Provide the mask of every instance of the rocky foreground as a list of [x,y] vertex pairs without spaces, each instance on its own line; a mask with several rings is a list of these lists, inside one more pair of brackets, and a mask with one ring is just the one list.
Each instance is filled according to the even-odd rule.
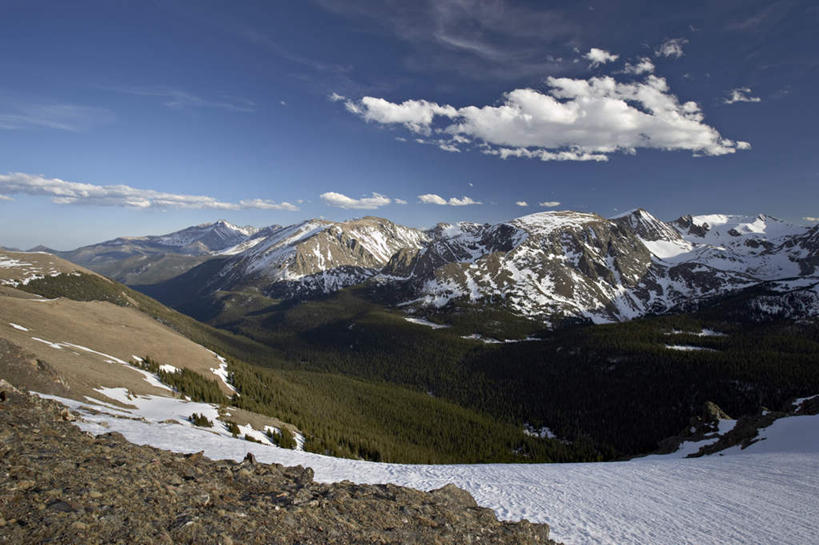
[[427,493],[391,485],[357,485],[347,482],[328,485],[313,482],[313,470],[255,463],[251,458],[239,463],[209,460],[200,454],[182,455],[128,443],[119,433],[93,437],[70,423],[77,417],[59,404],[20,392],[0,379],[0,543],[113,543],[268,544],[441,543],[555,544],[549,538],[549,526],[542,524],[499,522],[491,510],[478,507],[471,495],[451,485]]

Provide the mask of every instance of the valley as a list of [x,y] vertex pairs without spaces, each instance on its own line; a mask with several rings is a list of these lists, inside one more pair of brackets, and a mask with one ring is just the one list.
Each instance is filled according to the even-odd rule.
[[[37,275],[17,265],[22,280],[5,279],[6,288],[50,298],[61,297],[136,311],[228,359],[226,374],[239,394],[223,402],[285,421],[306,433],[306,449],[335,455],[398,462],[606,461],[653,452],[665,438],[675,436],[710,401],[732,415],[750,415],[819,390],[819,328],[817,324],[816,228],[797,227],[763,215],[751,218],[723,215],[684,217],[666,224],[640,209],[610,219],[567,211],[534,214],[496,225],[444,224],[423,232],[372,216],[340,223],[312,220],[292,226],[238,227],[221,220],[161,236],[121,238],[68,252],[99,271],[130,270],[135,255],[151,255],[153,261],[195,256],[204,261],[160,283],[121,286],[80,267],[66,274]],[[127,348],[115,357],[128,361],[135,355],[179,367],[180,354],[153,352],[149,343]],[[548,428],[556,440],[523,433],[525,428]],[[329,426],[325,414],[342,415]],[[185,313],[173,312],[144,293]],[[72,269],[61,260],[53,271]],[[72,343],[87,347],[82,334]],[[25,338],[26,350],[38,342]],[[153,269],[150,276],[171,274]],[[207,376],[206,368],[190,368]]]
[[[421,232],[369,217],[344,223],[310,222],[289,227],[237,228],[221,221],[162,236],[118,239],[60,255],[83,256],[84,266],[47,253],[0,252],[0,366],[5,379],[67,405],[80,416],[79,426],[96,434],[117,430],[130,441],[188,453],[194,444],[210,458],[239,460],[249,451],[264,462],[310,465],[322,481],[388,482],[426,490],[454,481],[503,518],[549,523],[566,542],[625,543],[665,542],[647,521],[624,533],[613,522],[626,515],[619,509],[646,511],[646,507],[628,502],[622,494],[660,501],[645,489],[619,485],[652,468],[660,480],[646,486],[693,487],[691,494],[711,504],[736,500],[694,492],[699,483],[722,479],[728,494],[746,495],[752,481],[731,481],[741,468],[796,476],[810,461],[815,448],[800,441],[762,450],[791,417],[813,430],[813,408],[798,418],[794,402],[819,392],[819,346],[815,230],[788,226],[769,217],[689,219],[664,223],[639,210],[611,220],[568,212],[537,214],[497,225],[459,224]],[[744,517],[761,509],[745,500],[743,512],[718,512],[736,528],[748,527]],[[582,500],[603,482],[613,488],[593,514]],[[577,486],[571,497],[523,483],[564,481]],[[693,532],[693,526],[718,522],[693,515],[669,531]],[[792,485],[794,477],[782,477],[781,505],[794,501]],[[150,263],[144,276],[135,273],[134,260]],[[718,542],[744,542],[741,532]],[[134,281],[129,288],[106,275]]]

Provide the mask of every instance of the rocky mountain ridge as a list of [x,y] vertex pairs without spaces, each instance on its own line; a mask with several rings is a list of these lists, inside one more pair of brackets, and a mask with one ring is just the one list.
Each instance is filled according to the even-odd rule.
[[[493,226],[473,226],[463,231],[450,227],[423,249],[410,255],[405,251],[394,256],[380,280],[387,283],[402,282],[410,287],[407,303],[413,307],[439,308],[455,303],[500,305],[517,313],[550,321],[563,318],[581,318],[597,322],[620,321],[652,313],[663,313],[770,281],[810,275],[814,269],[819,247],[816,243],[817,229],[794,226],[763,215],[752,218],[737,216],[689,216],[666,224],[640,208],[609,220],[589,213],[553,212],[534,214]],[[801,300],[817,297],[816,286],[808,284],[793,288],[812,293],[799,295]],[[808,310],[811,306],[803,302],[797,306]],[[779,293],[788,284],[779,284]]]
[[429,236],[422,231],[398,225],[383,218],[365,217],[340,223],[323,220],[309,220],[300,224],[262,231],[242,245],[241,251],[228,250],[223,254],[231,256],[222,267],[212,285],[215,289],[233,289],[259,286],[265,294],[288,298],[306,294],[327,293],[362,282],[378,273],[398,250],[421,248]]
[[[294,225],[242,230],[224,225],[205,229],[208,234],[199,236],[202,226],[151,239],[151,244],[177,244],[177,249],[209,244],[210,254],[200,256],[172,281],[193,285],[191,297],[207,297],[223,292],[252,291],[277,299],[296,299],[329,293],[368,281],[390,289],[393,303],[421,312],[453,305],[493,305],[552,324],[563,319],[579,319],[597,322],[619,321],[685,307],[771,281],[812,276],[819,265],[819,227],[795,226],[763,214],[755,217],[724,215],[685,216],[666,223],[641,208],[610,218],[572,211],[540,212],[493,225],[473,223],[440,224],[428,231],[405,227],[381,218],[368,217],[342,222],[313,219]],[[801,300],[818,297],[815,287],[801,286]],[[86,265],[104,274],[98,257]]]
[[259,229],[250,226],[240,227],[223,220],[189,227],[169,234],[153,236],[127,236],[67,251],[59,251],[40,246],[31,251],[46,251],[122,282],[136,285],[160,281],[180,275],[214,255],[236,245],[254,235]]

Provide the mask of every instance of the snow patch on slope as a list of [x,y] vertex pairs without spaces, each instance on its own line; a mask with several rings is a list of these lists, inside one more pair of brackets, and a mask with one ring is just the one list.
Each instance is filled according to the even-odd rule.
[[411,317],[404,317],[405,320],[409,322],[414,324],[421,325],[435,329],[441,329],[450,327],[452,326],[439,324],[430,321],[423,318]]
[[56,350],[73,349],[82,351],[99,356],[102,358],[105,363],[122,365],[133,371],[142,375],[144,380],[150,385],[163,390],[171,391],[173,390],[160,381],[157,376],[150,372],[131,365],[127,362],[119,358],[84,346],[68,342],[54,342],[37,337],[31,336],[32,340],[43,343]]
[[228,389],[235,393],[237,393],[236,389],[229,381],[228,365],[226,359],[212,351],[208,350],[210,352],[216,357],[219,362],[219,366],[215,368],[210,368],[210,371],[219,378]]

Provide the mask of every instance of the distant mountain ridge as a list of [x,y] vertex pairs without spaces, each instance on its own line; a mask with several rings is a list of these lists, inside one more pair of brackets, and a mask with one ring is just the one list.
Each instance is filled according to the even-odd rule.
[[215,222],[202,224],[164,235],[152,236],[121,237],[69,251],[57,251],[40,246],[30,251],[46,251],[127,284],[134,285],[154,283],[178,276],[217,253],[234,246],[254,235],[259,229],[250,226],[238,227],[222,219]]
[[[814,277],[819,265],[819,227],[796,226],[766,215],[752,217],[718,214],[682,217],[669,223],[659,220],[641,208],[610,218],[573,211],[540,212],[493,225],[473,223],[441,224],[427,230],[405,227],[382,218],[368,217],[342,222],[313,219],[294,225],[262,228],[237,227],[223,221],[200,225],[162,236],[121,238],[58,255],[118,279],[132,277],[131,284],[161,284],[168,281],[184,287],[175,299],[213,297],[228,291],[258,293],[277,299],[296,299],[330,293],[368,281],[390,295],[390,302],[419,313],[455,305],[493,306],[552,324],[567,318],[599,322],[620,321],[697,305],[706,300],[773,281]],[[818,296],[815,285],[808,282],[793,288],[800,291],[798,315],[818,313],[807,301]],[[779,282],[776,291],[792,284]]]

